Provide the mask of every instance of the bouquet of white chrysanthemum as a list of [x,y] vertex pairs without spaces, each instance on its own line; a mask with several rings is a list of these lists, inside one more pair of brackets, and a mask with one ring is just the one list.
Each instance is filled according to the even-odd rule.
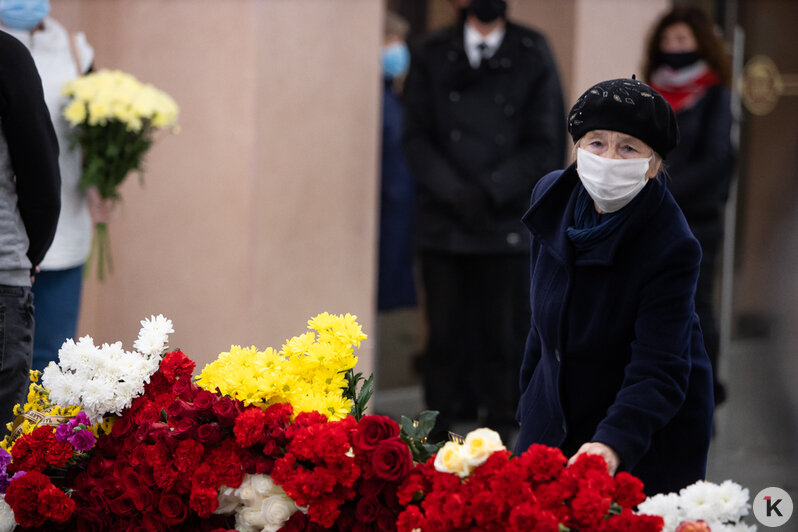
[[284,526],[294,512],[301,510],[279,485],[275,484],[269,475],[262,474],[258,475],[246,474],[239,488],[234,489],[227,486],[222,486],[218,494],[219,506],[214,513],[219,514],[236,514],[236,530],[248,532],[275,532]]
[[[142,171],[142,158],[153,142],[153,134],[156,130],[175,125],[178,113],[178,106],[170,96],[150,85],[141,83],[135,77],[120,71],[101,70],[78,78],[65,84],[61,91],[72,100],[62,113],[74,129],[74,144],[83,150],[83,173],[81,179],[81,188],[96,187],[101,197],[108,200],[119,199],[118,188],[131,170]],[[97,254],[98,276],[103,280],[105,266],[112,267],[106,223],[96,223],[92,255]]]
[[165,351],[169,333],[173,332],[171,321],[161,315],[142,320],[142,328],[135,346],[140,352],[125,352],[120,341],[96,347],[91,336],[85,336],[76,342],[68,338],[59,351],[59,363],[51,362],[43,372],[42,383],[49,392],[49,401],[60,406],[80,406],[92,422],[97,422],[106,414],[120,414],[133,400],[144,392],[145,384],[149,382],[150,376],[158,370],[161,359],[159,355]]
[[714,532],[752,532],[757,530],[755,525],[748,526],[743,520],[750,512],[749,491],[731,480],[727,480],[720,484],[703,481],[696,482],[677,493],[660,494],[650,497],[638,506],[638,511],[645,514],[662,516],[665,522],[663,532],[672,532],[678,529],[680,524],[689,521],[703,521]]

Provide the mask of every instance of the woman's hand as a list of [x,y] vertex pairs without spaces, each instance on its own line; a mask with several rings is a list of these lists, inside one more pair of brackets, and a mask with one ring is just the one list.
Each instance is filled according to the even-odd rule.
[[611,447],[599,442],[589,442],[582,445],[579,449],[576,454],[571,457],[568,462],[568,465],[572,464],[580,454],[596,454],[602,456],[607,464],[609,475],[614,475],[619,467],[620,459],[616,452]]
[[109,223],[114,204],[114,199],[103,199],[97,187],[89,187],[86,191],[89,212],[91,219],[94,224],[102,223],[106,224]]

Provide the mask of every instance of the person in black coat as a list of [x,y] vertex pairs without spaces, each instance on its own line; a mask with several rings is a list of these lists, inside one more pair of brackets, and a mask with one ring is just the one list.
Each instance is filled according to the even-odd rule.
[[531,234],[531,323],[521,371],[522,397],[516,414],[521,426],[515,453],[520,453],[534,442],[560,447],[572,459],[583,452],[603,455],[612,474],[623,469],[643,479],[646,494],[676,491],[704,477],[713,413],[712,374],[693,302],[702,250],[659,172],[662,160],[677,144],[678,130],[673,110],[657,92],[637,80],[619,79],[599,83],[583,94],[570,112],[568,126],[576,145],[576,164],[545,176],[533,190],[531,206],[523,219]]
[[725,388],[718,378],[719,336],[715,308],[715,289],[717,277],[717,259],[723,236],[723,209],[727,200],[734,167],[734,151],[731,140],[732,116],[730,102],[730,65],[723,43],[716,35],[709,19],[700,8],[678,7],[662,17],[655,27],[648,45],[648,56],[645,74],[651,86],[661,93],[674,109],[681,134],[680,143],[669,157],[668,166],[671,192],[684,213],[692,231],[701,244],[703,253],[696,297],[696,309],[700,319],[707,351],[715,373],[714,389],[716,405],[725,399]]
[[513,413],[517,398],[517,374],[529,313],[526,298],[518,295],[527,286],[528,252],[520,219],[532,188],[539,178],[562,164],[565,146],[564,115],[559,77],[549,48],[542,34],[506,20],[504,0],[471,0],[463,23],[429,35],[411,51],[411,67],[405,85],[406,118],[403,139],[404,152],[418,187],[416,243],[419,249],[429,334],[422,366],[426,405],[439,412],[437,437],[443,437],[456,419],[476,419],[480,409],[482,421],[507,435],[514,428]]

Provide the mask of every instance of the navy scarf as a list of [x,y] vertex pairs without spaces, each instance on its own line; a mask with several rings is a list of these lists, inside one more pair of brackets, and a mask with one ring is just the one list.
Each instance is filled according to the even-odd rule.
[[630,207],[636,197],[628,204],[616,212],[601,214],[595,209],[594,202],[580,182],[574,212],[573,225],[566,228],[568,238],[573,244],[578,252],[585,252],[614,233],[630,215],[631,211]]

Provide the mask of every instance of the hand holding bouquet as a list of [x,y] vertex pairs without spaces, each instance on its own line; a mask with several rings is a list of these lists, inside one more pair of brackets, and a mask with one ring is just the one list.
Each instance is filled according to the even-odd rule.
[[[175,125],[179,108],[170,96],[150,85],[141,83],[131,75],[118,71],[101,70],[78,78],[64,85],[63,93],[73,101],[64,109],[64,116],[75,129],[74,144],[82,149],[84,158],[81,188],[85,190],[94,186],[103,200],[115,200],[119,198],[118,188],[132,170],[142,171],[142,158],[152,144],[154,131]],[[95,223],[95,233],[89,265],[97,255],[98,276],[102,281],[106,264],[112,269],[107,228],[107,222]]]

